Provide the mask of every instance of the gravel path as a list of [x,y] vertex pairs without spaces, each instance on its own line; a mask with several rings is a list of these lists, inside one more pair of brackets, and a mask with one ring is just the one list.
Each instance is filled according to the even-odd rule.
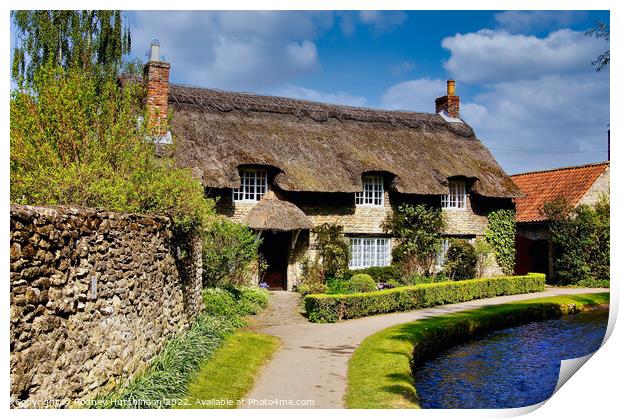
[[300,299],[297,293],[282,291],[272,292],[268,308],[261,314],[252,319],[251,329],[277,336],[281,339],[281,349],[263,370],[248,398],[247,407],[286,408],[343,408],[347,379],[348,360],[364,338],[388,327],[428,317],[487,306],[528,299],[560,295],[605,292],[605,289],[577,288],[556,288],[548,287],[544,292],[497,297],[400,313],[395,313],[350,320],[331,324],[313,324],[298,313]]

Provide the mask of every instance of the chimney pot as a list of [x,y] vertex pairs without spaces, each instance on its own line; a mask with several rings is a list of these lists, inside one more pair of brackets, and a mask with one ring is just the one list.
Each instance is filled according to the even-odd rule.
[[455,80],[453,79],[449,79],[447,82],[447,95],[450,96],[454,96],[455,94]]
[[155,39],[153,39],[151,43],[150,57],[149,61],[160,61],[160,44],[159,40]]
[[459,118],[460,110],[460,98],[455,93],[455,80],[450,78],[447,82],[447,95],[435,99],[436,113],[444,113],[448,116],[452,118]]

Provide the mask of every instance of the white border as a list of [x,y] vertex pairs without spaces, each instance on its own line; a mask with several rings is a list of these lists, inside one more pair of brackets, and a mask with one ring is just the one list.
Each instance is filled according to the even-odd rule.
[[[473,0],[466,2],[454,0],[445,0],[441,2],[390,0],[375,1],[331,0],[298,0],[294,1],[268,0],[257,2],[236,0],[199,2],[186,0],[168,1],[138,1],[100,0],[87,2],[74,0],[45,2],[30,0],[12,1],[2,3],[3,17],[0,22],[4,48],[2,72],[5,86],[5,99],[1,103],[0,112],[3,132],[2,143],[0,188],[6,215],[9,207],[9,121],[8,97],[10,88],[10,63],[9,9],[14,8],[60,8],[143,9],[174,10],[189,9],[234,10],[254,10],[259,6],[264,9],[305,10],[329,9],[334,10],[360,10],[364,9],[403,10],[611,10],[611,48],[615,53],[618,42],[618,2],[598,0],[583,1],[567,0],[561,2],[550,0],[509,0],[501,2],[485,0]],[[617,386],[619,374],[620,343],[617,333],[610,337],[606,344],[550,400],[532,414],[532,418],[556,418],[608,417],[618,406]],[[107,411],[101,412],[71,411],[10,411],[9,414],[17,416],[81,416],[89,414],[106,417],[148,416],[159,417],[174,415],[198,417],[263,417],[267,415],[271,418],[312,417],[318,412],[277,410],[263,411],[147,411]],[[416,411],[400,410],[387,412],[367,411],[321,410],[320,416],[367,418],[388,414],[391,418],[408,417],[442,417],[477,418],[514,416],[532,410],[527,408],[511,410],[436,410]],[[9,224],[7,218],[1,225],[1,236],[6,238],[1,242],[4,292],[3,306],[4,320],[1,325],[3,336],[3,382],[4,408],[8,410],[9,378],[9,336],[8,329],[9,261],[8,250]],[[611,82],[611,115],[619,115],[616,66],[615,61],[610,66]],[[612,290],[610,331],[617,317],[618,305],[617,285]],[[617,222],[612,222],[612,256],[618,248],[618,233]],[[618,200],[616,194],[612,194],[612,219],[616,219]],[[617,281],[617,258],[612,257],[612,283]],[[617,161],[618,156],[617,147],[611,147],[612,160]],[[612,186],[616,184],[617,176],[612,164],[611,177]]]

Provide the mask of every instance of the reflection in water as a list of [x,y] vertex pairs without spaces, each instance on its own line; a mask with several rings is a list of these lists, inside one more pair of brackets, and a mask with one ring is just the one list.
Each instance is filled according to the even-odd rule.
[[561,360],[584,356],[598,349],[604,337],[607,323],[608,310],[595,310],[590,312],[564,316],[559,319],[537,322],[491,333],[448,350],[429,360],[414,371],[415,383],[422,408],[507,408],[528,406],[545,400],[551,396],[556,386]]

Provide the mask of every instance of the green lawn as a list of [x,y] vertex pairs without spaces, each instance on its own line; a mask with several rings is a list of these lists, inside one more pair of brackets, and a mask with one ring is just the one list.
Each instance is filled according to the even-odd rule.
[[355,352],[349,363],[347,392],[345,398],[346,408],[419,408],[411,366],[412,355],[414,351],[418,354],[435,350],[441,345],[446,346],[470,335],[503,328],[533,320],[555,317],[570,309],[580,310],[584,307],[609,303],[609,293],[570,295],[530,300],[488,307],[416,321],[391,327],[366,338]]
[[262,366],[269,360],[279,347],[279,338],[272,336],[243,330],[239,330],[228,338],[224,344],[217,350],[213,357],[203,363],[198,373],[189,384],[186,398],[187,404],[175,406],[179,408],[236,408],[238,400],[242,399],[251,389]]

